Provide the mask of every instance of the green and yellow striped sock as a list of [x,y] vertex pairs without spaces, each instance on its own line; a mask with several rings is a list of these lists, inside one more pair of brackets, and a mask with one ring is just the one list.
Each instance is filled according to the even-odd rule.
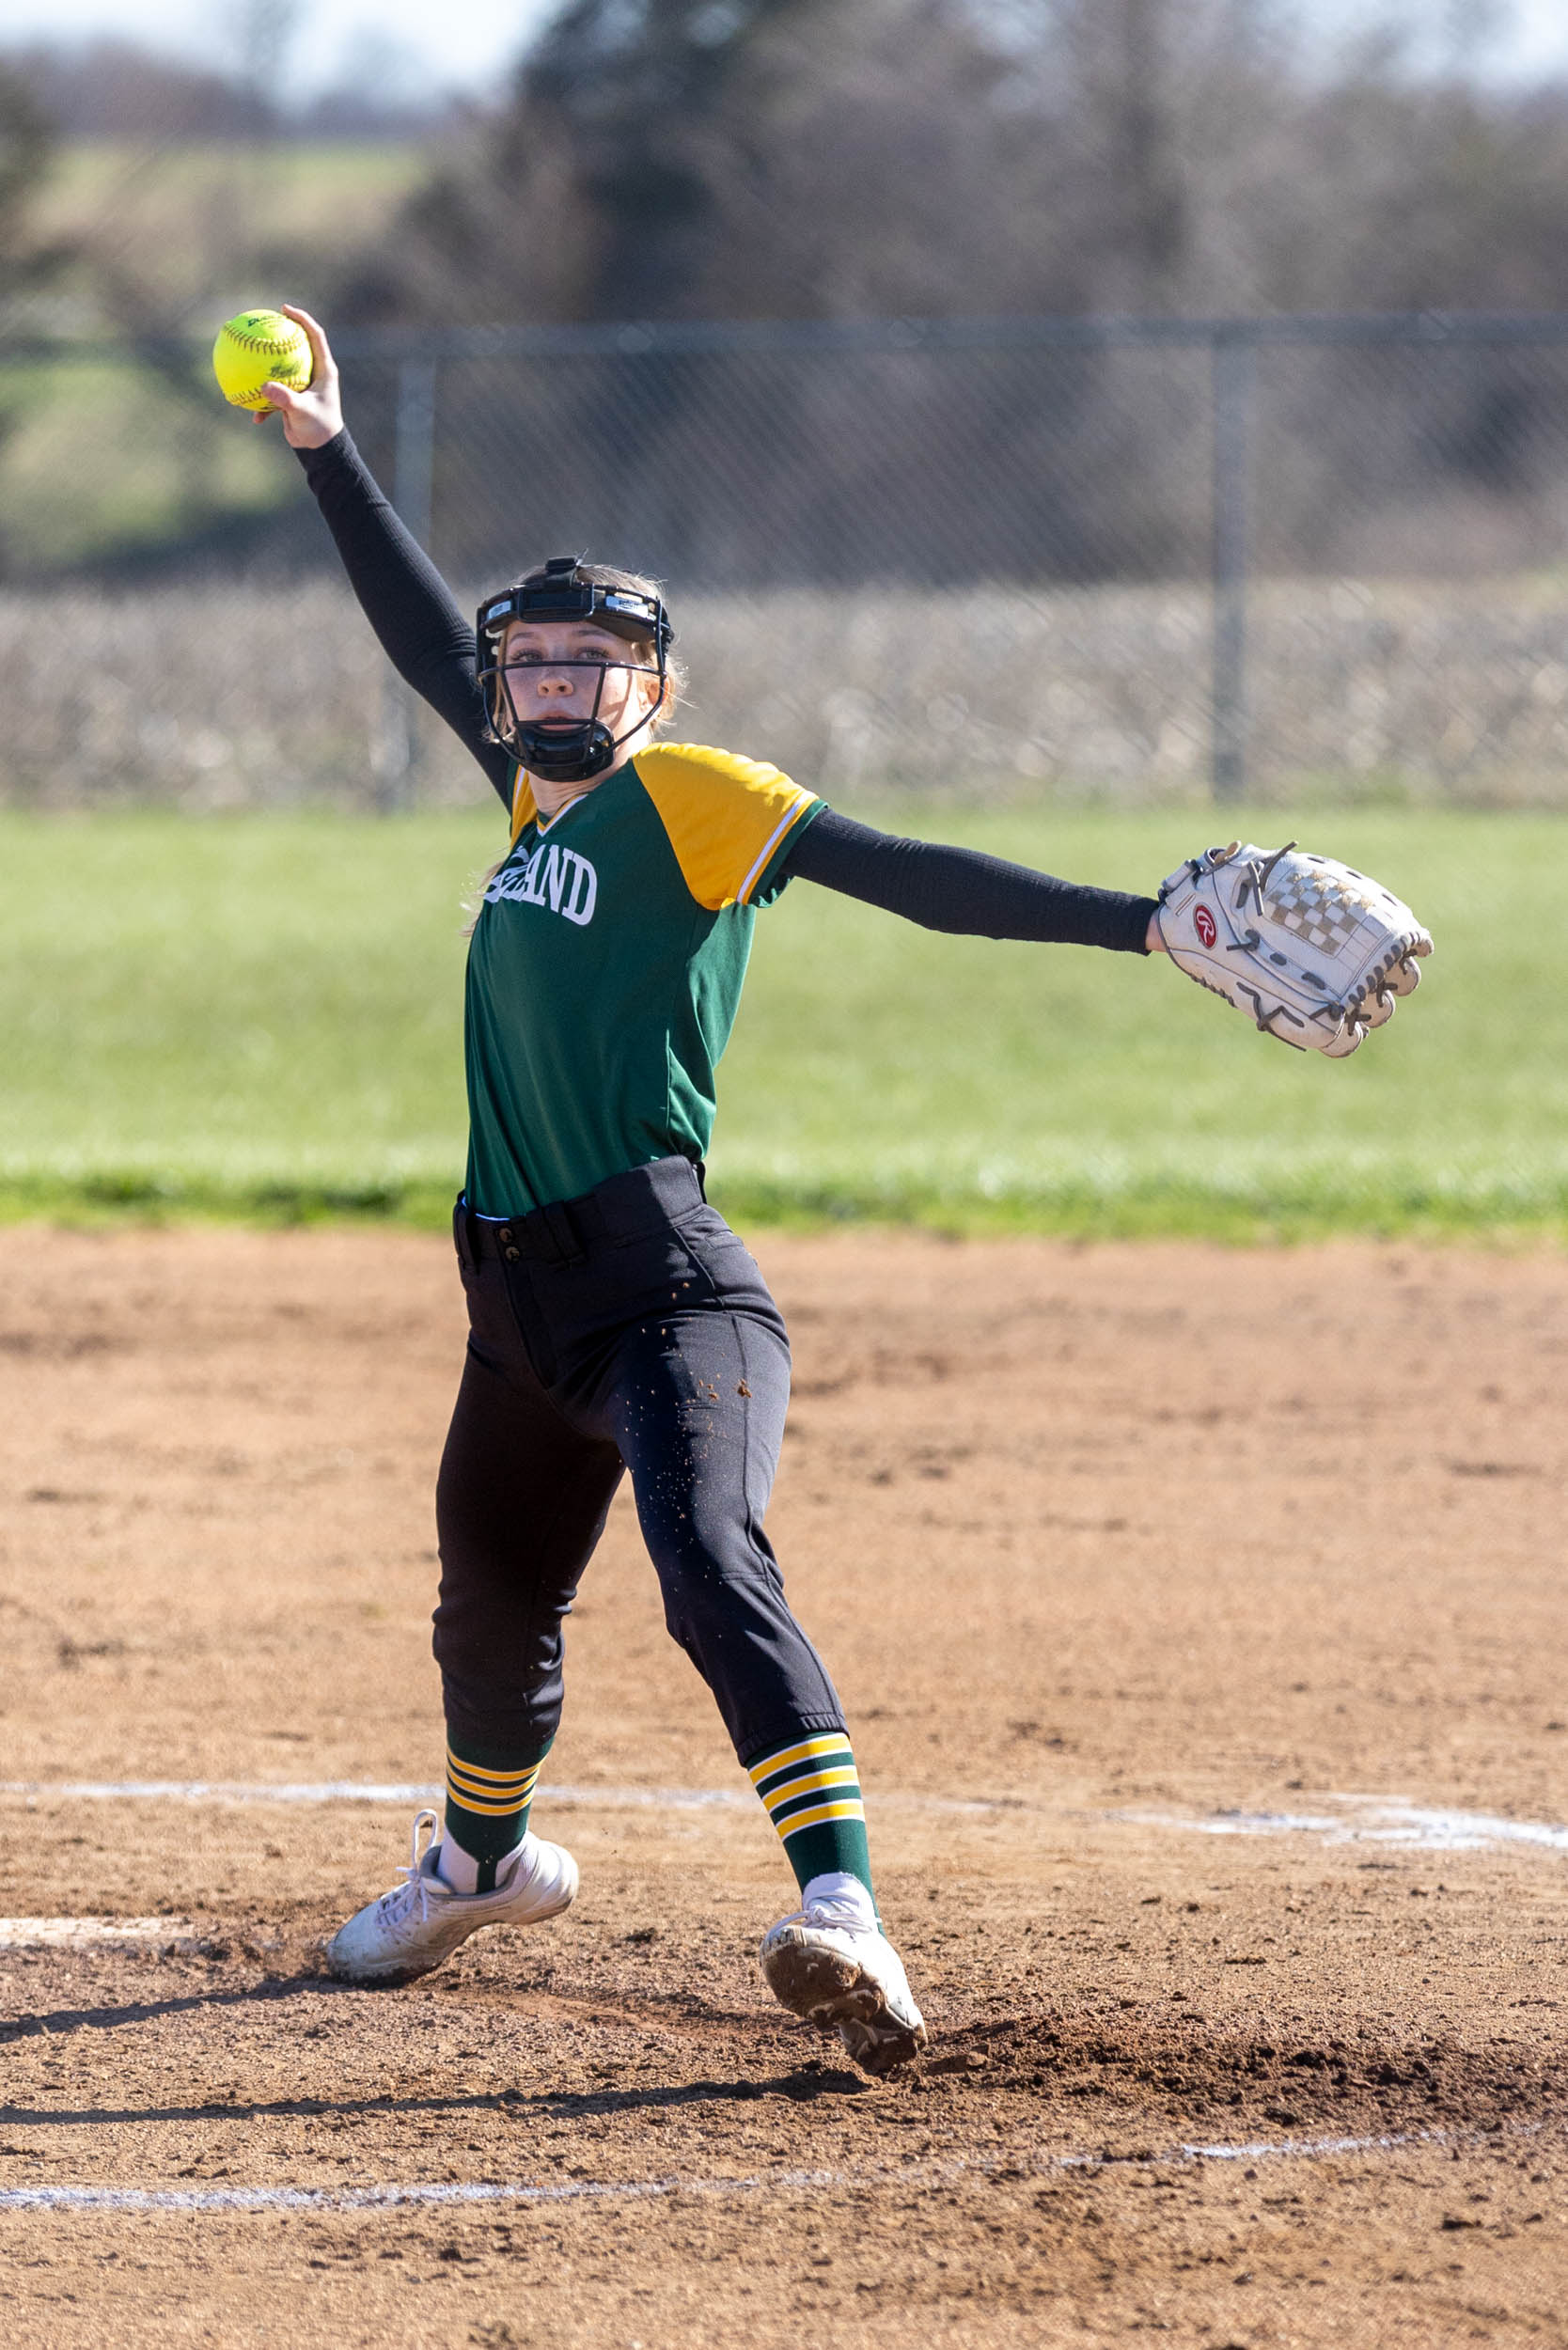
[[854,1753],[846,1731],[810,1734],[763,1755],[745,1766],[780,1838],[801,1889],[820,1874],[849,1872],[873,1892],[863,1804]]
[[463,1754],[447,1744],[444,1834],[478,1865],[477,1891],[494,1890],[498,1864],[522,1842],[526,1832],[529,1811],[542,1756],[525,1762],[497,1752],[472,1749]]

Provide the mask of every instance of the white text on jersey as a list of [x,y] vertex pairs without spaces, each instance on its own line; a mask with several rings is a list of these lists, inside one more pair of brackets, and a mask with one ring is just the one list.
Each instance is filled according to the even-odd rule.
[[487,902],[506,901],[525,902],[548,908],[581,927],[591,922],[597,900],[597,876],[594,865],[575,852],[554,843],[541,843],[523,864],[508,864],[493,880],[485,893]]

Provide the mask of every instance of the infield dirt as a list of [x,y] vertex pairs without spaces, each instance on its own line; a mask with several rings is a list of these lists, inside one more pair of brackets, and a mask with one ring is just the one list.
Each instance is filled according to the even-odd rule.
[[[439,1773],[431,1486],[463,1340],[449,1252],[407,1233],[11,1230],[0,1235],[0,1627],[5,1631],[6,1916],[149,1921],[136,1940],[6,1935],[0,2187],[187,2192],[193,2209],[0,2203],[0,2322],[12,2342],[584,2346],[1098,2343],[1152,2336],[1184,2346],[1568,2342],[1568,1838],[1527,1840],[1568,1813],[1568,1641],[1561,1577],[1568,1260],[1355,1246],[1287,1252],[763,1237],[757,1249],[792,1324],[797,1393],[771,1527],[795,1605],[839,1680],[863,1765],[883,1906],[933,2030],[928,2059],[883,2085],[770,2005],[752,1951],[792,1888],[700,1685],[666,1637],[628,1498],[619,1500],[570,1635],[568,1715],[535,1821],[578,1854],[583,1896],[557,1924],[486,1934],[424,1984],[370,1995],[322,1976],[321,1938],[403,1861],[413,1801],[256,1798],[246,1788],[431,1782]],[[446,2185],[526,2189],[509,2201],[352,2204],[353,2190]],[[323,2189],[316,2203],[221,2208],[223,2189]],[[126,1782],[227,1782],[212,1798],[102,1793]]]

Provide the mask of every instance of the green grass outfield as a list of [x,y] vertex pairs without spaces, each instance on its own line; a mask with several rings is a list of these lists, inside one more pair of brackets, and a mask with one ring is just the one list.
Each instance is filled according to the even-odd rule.
[[[927,811],[895,821],[1090,881],[1148,887],[1206,837],[1240,829],[1271,845],[1293,832],[1376,873],[1411,899],[1438,940],[1421,993],[1348,1064],[1286,1051],[1158,961],[939,937],[802,884],[762,918],[738,1034],[724,1066],[712,1191],[738,1221],[891,1218],[950,1230],[1288,1237],[1327,1232],[1563,1235],[1568,1227],[1568,999],[1556,961],[1568,820],[1469,813],[1323,812],[1301,822],[1184,813]],[[461,897],[501,842],[498,822],[484,811],[375,822],[324,816],[0,818],[0,1214],[387,1214],[425,1225],[444,1220],[463,1165]]]

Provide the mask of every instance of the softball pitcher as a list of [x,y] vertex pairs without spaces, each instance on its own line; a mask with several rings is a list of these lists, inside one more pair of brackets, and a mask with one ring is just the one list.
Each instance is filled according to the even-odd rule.
[[959,849],[892,838],[831,811],[819,796],[764,762],[663,740],[678,687],[667,611],[651,582],[566,556],[486,598],[472,629],[369,476],[343,428],[337,372],[322,329],[296,309],[315,351],[310,388],[267,385],[370,623],[392,663],[469,747],[509,811],[511,844],[485,889],[467,960],[465,1056],[472,1144],[453,1229],[472,1333],[436,1490],[442,1580],[434,1622],[448,1743],[445,1814],[419,1813],[401,1882],[346,1921],[330,1944],[330,1965],[351,1982],[386,1983],[426,1973],[479,1927],[554,1918],[574,1899],[579,1872],[569,1852],[531,1832],[529,1805],[562,1710],[562,1623],[626,1471],[671,1631],[705,1681],[796,1875],[801,1905],[762,1938],[761,1972],[786,2008],[839,2031],[852,2056],[872,2073],[890,2070],[923,2045],[926,2028],[875,1905],[858,1772],[843,1713],[823,1662],[792,1613],[763,1523],[785,1425],[790,1357],[784,1322],[750,1254],[703,1198],[703,1166],[715,1109],[714,1072],[736,1014],[756,916],[798,877],[939,931],[1147,952],[1161,946],[1154,899],[1086,888]]

